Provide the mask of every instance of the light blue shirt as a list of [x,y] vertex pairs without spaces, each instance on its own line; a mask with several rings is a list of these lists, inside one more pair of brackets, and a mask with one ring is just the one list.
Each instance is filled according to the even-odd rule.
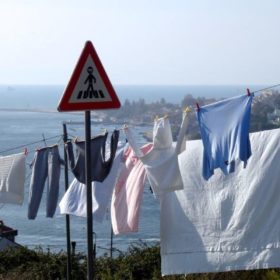
[[244,161],[244,166],[246,166],[247,159],[251,156],[251,150],[249,136],[249,131],[251,107],[253,97],[252,93],[250,96],[244,95],[227,99],[208,105],[202,107],[197,111],[197,116],[204,148],[203,159],[203,176],[207,181],[214,173],[214,169],[219,168],[226,174],[234,172],[235,168],[235,160],[238,159]]

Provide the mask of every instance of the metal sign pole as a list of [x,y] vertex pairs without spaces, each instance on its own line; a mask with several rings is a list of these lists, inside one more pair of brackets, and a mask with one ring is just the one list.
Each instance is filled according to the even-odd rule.
[[110,257],[112,260],[113,256],[113,229],[111,224],[111,238],[110,242],[111,240],[110,245]]
[[99,109],[115,109],[120,108],[121,105],[117,95],[93,46],[92,42],[87,41],[74,70],[70,80],[58,105],[58,111],[62,112],[71,111],[85,111],[85,167],[87,195],[87,232],[88,254],[88,279],[92,280],[94,271],[93,244],[92,198],[91,171],[90,146],[91,134],[90,110]]
[[92,197],[91,166],[91,148],[90,144],[91,136],[91,118],[90,111],[85,111],[85,171],[86,177],[87,199],[87,231],[88,259],[87,268],[88,280],[92,280],[93,278],[94,261],[93,256],[93,232],[92,209]]
[[[67,247],[67,280],[71,280],[72,279],[71,272],[71,249],[70,230],[70,218],[68,214],[66,216],[66,229]],[[68,187],[68,160],[66,150],[64,146],[64,158],[65,164],[64,168],[65,186],[65,191],[67,191]],[[68,138],[67,132],[67,128],[65,123],[63,123],[63,138],[64,144],[67,142]]]

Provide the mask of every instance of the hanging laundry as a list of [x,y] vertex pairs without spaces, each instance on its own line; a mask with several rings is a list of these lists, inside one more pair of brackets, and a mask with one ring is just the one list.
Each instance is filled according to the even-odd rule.
[[128,127],[125,131],[128,141],[144,165],[150,184],[155,195],[159,196],[167,191],[172,191],[184,188],[179,170],[177,156],[184,148],[185,141],[184,141],[189,119],[186,112],[183,115],[183,119],[178,137],[177,143],[172,143],[172,133],[169,121],[166,117],[155,120],[153,131],[153,148],[149,152],[144,155],[140,153],[131,130]]
[[235,270],[259,269],[280,266],[280,236],[279,232],[280,226],[280,205],[279,201],[280,193],[279,183],[280,179],[279,165],[280,155],[280,129],[250,134],[251,144],[254,151],[245,170],[241,161],[236,162],[236,172],[228,175],[219,170],[206,182],[201,174],[203,147],[201,140],[187,142],[187,150],[179,155],[179,165],[184,184],[184,190],[168,193],[161,199],[161,263],[163,275],[213,272]]
[[246,165],[247,159],[251,156],[251,152],[249,136],[249,130],[251,107],[253,96],[252,94],[248,96],[244,95],[227,99],[208,105],[199,108],[197,114],[201,135],[204,147],[202,172],[206,181],[214,174],[214,169],[221,168],[225,175],[235,171],[235,162],[238,158],[244,162],[244,168]]
[[[123,160],[119,175],[116,182],[112,197],[111,206],[111,217],[112,227],[114,234],[119,234],[133,232],[137,232],[138,230],[139,219],[140,209],[143,193],[146,174],[145,169],[142,163],[138,158],[135,153],[129,145],[127,149],[124,153]],[[152,143],[147,144],[141,148],[141,153],[146,154],[152,147]]]
[[[111,141],[110,156],[108,160],[105,159],[105,151],[106,141],[108,133],[107,132],[103,135],[97,136],[91,139],[90,143],[91,147],[91,177],[92,181],[103,182],[109,173],[114,159],[117,148],[119,136],[119,131],[115,129],[111,136]],[[85,141],[75,141],[76,149],[77,147],[76,160],[74,157],[72,142],[66,142],[66,148],[69,160],[71,170],[79,182],[85,184],[86,180],[85,173]]]
[[17,204],[22,205],[24,197],[24,187],[26,171],[25,167],[25,163],[26,155],[23,153],[17,153],[19,154],[14,154],[6,156],[1,156],[0,159],[0,203],[6,203]]
[[59,191],[60,165],[62,161],[59,155],[58,146],[54,145],[55,146],[47,147],[43,148],[36,151],[34,157],[32,165],[32,172],[30,186],[29,194],[28,217],[30,219],[35,219],[37,215],[38,210],[41,200],[46,179],[48,178],[47,194],[46,203],[46,217],[53,217],[56,209],[58,199]]
[[[93,219],[99,222],[102,222],[108,208],[109,203],[111,199],[114,186],[120,169],[121,161],[123,157],[123,153],[125,148],[123,146],[117,150],[115,158],[113,162],[111,170],[109,174],[103,182],[92,182],[92,193]],[[80,183],[75,177],[59,204],[61,214],[69,214],[78,216],[83,217],[87,217],[87,190],[85,184]]]

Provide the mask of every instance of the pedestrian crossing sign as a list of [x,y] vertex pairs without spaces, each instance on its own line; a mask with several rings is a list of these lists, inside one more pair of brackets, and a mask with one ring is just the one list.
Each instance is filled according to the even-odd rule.
[[58,111],[83,111],[99,109],[109,109],[120,108],[120,102],[114,89],[108,77],[96,52],[93,45],[90,41],[87,41],[76,66],[62,97],[58,106]]

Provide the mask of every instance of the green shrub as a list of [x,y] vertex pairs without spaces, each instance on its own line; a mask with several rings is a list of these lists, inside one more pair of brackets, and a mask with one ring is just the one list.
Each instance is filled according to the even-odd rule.
[[[280,271],[277,269],[259,270],[226,272],[220,273],[212,273],[171,276],[162,277],[160,270],[160,252],[159,245],[150,246],[140,241],[138,243],[131,245],[126,253],[123,253],[112,259],[106,256],[100,257],[95,260],[94,267],[94,275],[96,280],[154,280],[158,279],[171,280],[255,280],[280,280]],[[66,279],[67,263],[67,256],[65,252],[54,253],[48,252],[44,252],[40,247],[34,250],[30,250],[24,247],[16,249],[9,249],[0,253],[0,280],[4,279],[13,280],[51,280]],[[87,280],[87,267],[86,256],[82,254],[77,254],[72,259],[72,280]]]

